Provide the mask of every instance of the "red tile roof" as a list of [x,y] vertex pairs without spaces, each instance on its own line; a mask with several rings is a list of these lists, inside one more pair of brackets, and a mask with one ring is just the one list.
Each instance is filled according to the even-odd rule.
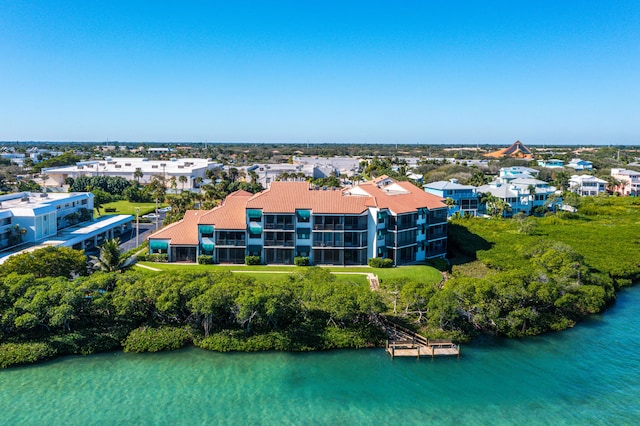
[[199,243],[198,238],[198,221],[202,215],[206,213],[206,211],[198,210],[187,210],[183,219],[168,226],[151,235],[149,239],[170,239],[172,245],[196,245]]
[[344,194],[342,190],[325,189],[312,190],[307,182],[273,182],[269,189],[253,196],[247,203],[247,208],[263,209],[263,213],[293,213],[298,209],[312,210],[316,214],[320,213],[329,214],[360,214],[367,210],[368,206],[373,206],[373,200],[366,196],[351,196]]
[[212,225],[219,229],[246,229],[246,214],[245,210],[248,200],[254,195],[246,191],[237,191],[228,195],[225,199],[223,204],[203,214],[198,223]]
[[[396,214],[408,213],[421,208],[435,209],[446,208],[443,198],[427,193],[409,182],[395,182],[388,185],[379,187],[375,181],[369,181],[358,186],[363,190],[375,198],[376,206],[381,209],[387,208]],[[376,180],[379,182],[389,177],[381,177]]]

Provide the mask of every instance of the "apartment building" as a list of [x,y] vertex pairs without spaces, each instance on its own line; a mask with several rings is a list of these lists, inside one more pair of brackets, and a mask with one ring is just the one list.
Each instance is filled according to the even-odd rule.
[[634,196],[638,196],[640,193],[640,172],[635,171],[626,169],[613,168],[611,171],[611,176],[619,182],[614,188],[614,191],[620,193],[620,195]]
[[240,190],[229,195],[221,206],[208,211],[187,211],[184,219],[152,235],[149,239],[150,253],[167,253],[170,262],[195,262],[200,254],[212,255],[215,263],[243,263],[247,255],[259,256],[263,264],[293,264],[294,257],[308,257],[313,265],[366,265],[369,258],[376,257],[389,258],[399,265],[445,256],[447,245],[447,207],[440,197],[427,193],[407,182],[397,182],[386,176],[343,190],[309,186],[308,182],[272,182],[269,189],[255,195]]

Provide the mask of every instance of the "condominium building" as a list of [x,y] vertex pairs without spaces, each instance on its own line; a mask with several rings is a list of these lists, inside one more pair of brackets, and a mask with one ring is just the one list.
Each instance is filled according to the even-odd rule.
[[618,192],[622,195],[638,196],[640,193],[640,172],[625,169],[621,169],[613,168],[611,171],[611,176],[619,182],[614,188],[614,192]]
[[399,265],[445,256],[447,245],[447,208],[441,197],[430,194],[407,182],[397,182],[385,175],[375,180],[342,190],[309,186],[308,182],[272,182],[269,189],[255,195],[242,191],[231,193],[221,206],[208,211],[187,211],[183,219],[152,235],[149,239],[150,253],[167,253],[170,262],[188,261],[195,262],[199,255],[212,255],[215,263],[243,263],[246,256],[259,256],[264,264],[293,264],[295,257],[308,257],[313,265],[366,265],[369,258],[376,257],[389,258]]
[[594,196],[606,192],[606,188],[607,182],[594,176],[588,175],[572,175],[569,181],[569,189],[581,196]]

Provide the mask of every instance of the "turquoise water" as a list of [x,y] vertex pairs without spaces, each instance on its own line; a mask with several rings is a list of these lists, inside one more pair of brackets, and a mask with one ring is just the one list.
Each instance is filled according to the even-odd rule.
[[68,357],[39,365],[0,371],[0,424],[382,424],[617,424],[639,424],[640,417],[640,286],[620,292],[617,304],[602,315],[596,316],[569,331],[529,339],[486,341],[464,346],[461,359],[389,359],[383,349],[302,354],[274,353],[246,354],[221,354],[192,349],[169,353],[138,355],[115,353],[84,357]]

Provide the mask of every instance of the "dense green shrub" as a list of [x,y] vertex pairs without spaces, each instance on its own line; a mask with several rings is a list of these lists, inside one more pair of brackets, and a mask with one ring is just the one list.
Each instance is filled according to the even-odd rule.
[[154,352],[179,349],[193,341],[193,335],[189,328],[185,327],[180,328],[176,327],[165,326],[157,328],[152,328],[144,326],[131,331],[125,340],[123,344],[125,352],[133,352],[137,353],[146,352]]
[[213,334],[201,340],[197,340],[193,343],[204,349],[221,352],[239,351],[248,352],[276,350],[292,350],[293,346],[289,338],[284,334],[280,332],[274,331],[267,333],[248,336],[243,330],[223,330],[223,331]]
[[309,266],[310,264],[309,257],[305,257],[299,256],[294,258],[294,264],[297,266]]
[[168,254],[164,253],[155,253],[151,254],[148,254],[146,258],[147,261],[152,262],[163,263],[167,263],[168,261]]
[[245,259],[245,264],[248,265],[259,265],[261,264],[261,260],[260,256],[246,256]]
[[208,265],[209,264],[213,264],[213,256],[211,255],[200,255],[198,258],[198,263],[200,264],[204,264]]
[[377,268],[389,268],[393,266],[393,261],[392,259],[384,258],[371,258],[367,260],[370,267]]
[[146,253],[141,253],[136,255],[136,259],[141,262],[148,261],[148,254]]
[[33,342],[29,343],[6,343],[0,344],[0,368],[5,368],[16,365],[32,363],[52,357],[56,355],[56,350],[48,344],[43,342]]

